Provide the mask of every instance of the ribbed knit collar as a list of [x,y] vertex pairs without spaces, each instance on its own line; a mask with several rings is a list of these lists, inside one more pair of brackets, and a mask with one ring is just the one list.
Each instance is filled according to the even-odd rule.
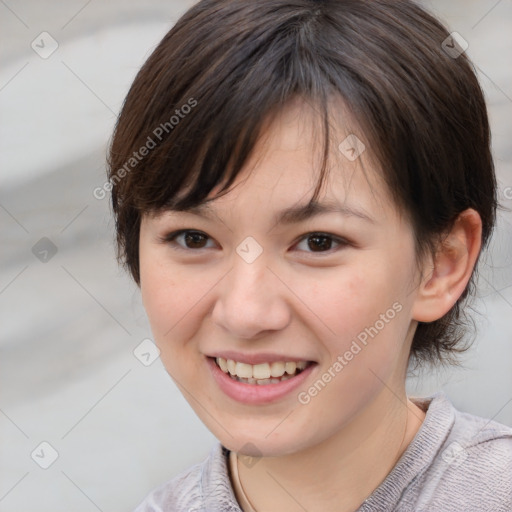
[[[394,467],[384,480],[365,501],[356,512],[381,512],[387,510],[393,510],[404,492],[417,481],[419,476],[429,467],[441,448],[446,439],[455,420],[455,409],[443,392],[439,392],[429,397],[421,398],[408,397],[411,401],[426,412],[425,418],[417,433]],[[202,467],[201,481],[204,509],[210,512],[243,512],[235,496],[232,484],[230,479],[229,456],[230,451],[217,442]]]

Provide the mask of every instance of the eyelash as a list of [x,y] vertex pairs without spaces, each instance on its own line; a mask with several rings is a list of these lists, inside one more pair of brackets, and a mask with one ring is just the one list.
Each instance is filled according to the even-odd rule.
[[[333,250],[332,248],[325,251],[303,251],[312,254],[331,254],[344,247],[351,245],[349,241],[340,237],[328,233],[320,232],[310,232],[303,235],[294,245],[295,245],[314,236],[316,236],[329,239],[340,245],[338,248]],[[211,239],[207,234],[200,231],[189,229],[184,229],[172,232],[160,238],[160,242],[172,245],[173,249],[186,251],[188,252],[193,251],[197,252],[208,248],[199,248],[197,249],[187,248],[177,244],[176,239],[183,234],[192,233],[201,235],[211,240]]]

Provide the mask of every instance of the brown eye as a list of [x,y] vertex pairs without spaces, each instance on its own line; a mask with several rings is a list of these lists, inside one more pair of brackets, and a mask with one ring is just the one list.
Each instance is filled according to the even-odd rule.
[[184,237],[185,245],[189,248],[204,248],[204,243],[207,237],[201,233],[195,232],[185,232]]
[[[312,252],[321,253],[331,251],[333,248],[333,243],[340,247],[348,245],[348,242],[338,237],[324,233],[309,233],[302,238],[297,246],[300,250],[311,253]],[[302,248],[299,247],[302,243]]]
[[210,238],[204,233],[191,230],[181,230],[169,234],[162,238],[162,242],[171,244],[179,249],[189,250],[209,248],[206,245]]
[[326,236],[320,235],[315,235],[308,237],[308,247],[313,251],[323,251],[331,249],[332,243],[332,238]]

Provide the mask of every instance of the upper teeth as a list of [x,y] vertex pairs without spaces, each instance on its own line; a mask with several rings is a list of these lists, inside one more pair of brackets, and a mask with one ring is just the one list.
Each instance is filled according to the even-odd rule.
[[248,379],[253,378],[258,380],[262,379],[277,378],[282,377],[286,373],[293,376],[297,369],[302,370],[309,364],[305,361],[295,362],[279,362],[265,363],[253,365],[234,361],[234,360],[217,357],[216,361],[218,365],[226,374],[228,371],[231,375],[235,375],[239,377]]

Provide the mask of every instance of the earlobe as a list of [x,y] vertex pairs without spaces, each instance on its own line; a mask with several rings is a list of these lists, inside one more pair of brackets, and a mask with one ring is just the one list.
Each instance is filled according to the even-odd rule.
[[474,209],[467,209],[459,215],[450,232],[444,236],[439,244],[435,257],[431,262],[430,270],[419,285],[412,311],[412,319],[422,322],[431,322],[437,320],[446,314],[453,306],[464,291],[470,279],[481,249],[481,243],[482,223],[479,215]]

